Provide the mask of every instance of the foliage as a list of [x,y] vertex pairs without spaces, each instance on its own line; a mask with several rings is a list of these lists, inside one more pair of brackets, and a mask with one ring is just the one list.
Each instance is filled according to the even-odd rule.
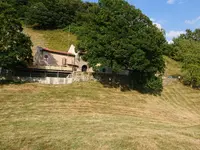
[[100,0],[98,4],[93,4],[88,7],[86,12],[81,15],[82,16],[81,23],[76,23],[80,26],[74,28],[75,33],[79,36],[79,48],[87,50],[87,53],[85,58],[93,68],[97,68],[96,65],[100,63],[103,66],[109,67],[116,71],[124,69],[128,69],[132,70],[137,73],[138,77],[142,77],[142,85],[148,84],[148,79],[153,80],[155,75],[157,72],[162,73],[164,70],[164,61],[162,55],[162,48],[164,43],[166,42],[162,32],[154,26],[148,17],[144,15],[141,11],[130,5],[123,0],[109,1],[111,0]]
[[183,61],[183,56],[186,51],[187,53],[187,49],[191,49],[190,48],[191,45],[187,42],[185,43],[186,40],[193,41],[195,41],[200,42],[200,29],[196,29],[193,31],[192,31],[189,29],[187,29],[185,34],[181,34],[178,38],[174,38],[173,41],[175,43],[171,44],[167,44],[165,47],[164,54],[175,60],[179,61]]
[[173,52],[174,57],[173,57],[174,59],[182,62],[182,70],[184,74],[183,79],[184,83],[188,85],[195,86],[200,86],[200,29],[197,29],[193,31],[189,30],[186,30],[186,33],[179,36],[178,38],[174,39],[173,50],[174,48],[174,54]]
[[189,29],[187,29],[185,34],[181,34],[179,38],[180,39],[185,39],[197,41],[200,41],[200,29],[196,29],[193,31],[192,31]]
[[155,94],[159,93],[163,90],[162,83],[162,77],[151,76],[151,78],[147,80],[146,85],[145,83],[145,88],[147,91],[148,92],[155,93]]
[[28,37],[22,33],[22,26],[18,20],[16,18],[16,11],[9,5],[5,3],[0,2],[0,53],[1,51],[0,60],[0,67],[11,68],[17,67],[19,65],[25,65],[29,63],[32,59],[32,55],[31,46],[32,44],[29,37]]
[[200,42],[195,41],[191,41],[185,40],[184,41],[185,46],[187,44],[188,46],[183,54],[183,66],[182,66],[184,73],[184,83],[192,86],[196,87],[200,86]]
[[72,0],[74,1],[66,0],[44,0],[44,1],[32,4],[27,13],[26,14],[26,20],[28,24],[33,25],[36,27],[44,29],[64,28],[72,22],[73,22],[76,12],[79,9],[81,2],[80,0]]
[[176,59],[177,54],[175,53],[177,52],[173,45],[171,44],[166,43],[166,44],[163,45],[163,53],[164,55],[174,59]]
[[2,2],[5,2],[11,5],[16,11],[17,17],[21,18],[22,19],[26,18],[25,17],[25,12],[28,10],[29,4],[31,0],[2,0]]

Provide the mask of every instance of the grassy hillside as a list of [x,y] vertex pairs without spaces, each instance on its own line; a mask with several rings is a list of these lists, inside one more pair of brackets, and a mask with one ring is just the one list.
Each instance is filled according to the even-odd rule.
[[[75,83],[71,85],[58,85],[60,86],[33,84],[9,85],[0,85],[0,150],[7,149],[38,150],[49,149],[47,150],[63,149],[110,150],[133,149],[144,150],[148,149],[153,150],[163,149],[161,150],[186,150],[191,149],[200,150],[200,91],[189,88],[184,86],[180,83],[174,81],[169,84],[165,84],[164,90],[161,96],[143,95],[135,91],[122,92],[118,89],[113,89],[105,88],[99,83],[94,82],[86,83]],[[29,28],[25,28],[24,32],[30,36],[34,46],[33,51],[37,45],[52,49],[63,50],[67,50],[71,44],[76,44],[76,37],[61,30],[44,31],[42,30],[33,30]],[[166,76],[181,74],[180,68],[180,64],[167,57],[164,57],[166,62]]]
[[24,33],[31,37],[31,39],[33,43],[33,53],[35,53],[35,50],[37,46],[48,47],[46,48],[52,49],[64,51],[67,51],[69,48],[71,44],[77,45],[76,44],[76,36],[70,33],[66,32],[62,30],[33,30],[32,28],[24,27]]
[[11,85],[1,85],[0,90],[0,150],[6,149],[19,150],[19,149],[26,150],[42,150],[46,149],[50,150],[61,149],[74,149],[79,150],[83,149],[90,150],[118,150],[127,149],[131,150],[136,149],[141,150],[145,149],[156,150],[160,149],[165,150],[196,150],[200,149],[200,92],[184,86],[178,82],[165,87],[161,96],[143,95],[135,91],[126,92],[122,92],[118,89],[112,89],[104,88],[101,84],[94,82],[88,83],[75,83],[71,85],[58,85],[60,86],[33,84]]
[[174,60],[166,56],[164,56],[165,64],[166,62],[165,74],[166,76],[171,75],[181,75],[182,74],[181,71],[181,64],[178,62],[177,62]]

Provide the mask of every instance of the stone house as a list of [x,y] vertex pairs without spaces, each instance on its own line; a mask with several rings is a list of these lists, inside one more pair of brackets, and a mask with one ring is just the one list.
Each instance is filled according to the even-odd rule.
[[75,50],[75,46],[73,45],[72,44],[70,48],[67,52],[55,50],[51,50],[47,48],[37,47],[37,50],[35,55],[34,56],[34,60],[33,65],[34,67],[40,69],[55,70],[72,71],[70,72],[76,71],[89,72],[93,72],[92,68],[89,67],[87,62],[84,61],[81,57],[80,53],[76,52]]

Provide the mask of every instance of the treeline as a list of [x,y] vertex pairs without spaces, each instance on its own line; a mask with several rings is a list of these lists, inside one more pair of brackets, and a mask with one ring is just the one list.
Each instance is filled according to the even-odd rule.
[[[102,67],[108,67],[117,72],[117,71],[130,70],[132,78],[134,79],[133,84],[135,89],[138,89],[144,92],[152,92],[154,93],[162,91],[162,74],[164,73],[165,63],[163,57],[163,52],[167,43],[165,39],[163,31],[157,28],[147,16],[124,0],[101,0],[97,3],[82,2],[81,0],[7,0],[3,1],[8,3],[16,10],[18,19],[25,23],[30,25],[34,28],[47,29],[67,28],[70,25],[71,32],[75,33],[78,38],[78,49],[86,52],[84,59],[88,61],[90,66],[96,71]],[[9,49],[15,50],[15,46]],[[23,45],[22,43],[18,43],[18,45]],[[19,31],[15,31],[16,35]]]
[[164,53],[173,59],[180,62],[182,66],[183,78],[183,80],[184,84],[189,85],[193,87],[200,87],[200,29],[196,29],[193,31],[187,29],[185,34],[181,34],[178,38],[173,39],[173,44],[169,44],[165,50],[165,52]]
[[5,2],[12,5],[15,10],[16,8],[18,17],[26,24],[31,25],[35,28],[46,29],[52,29],[63,28],[69,25],[69,24],[76,23],[77,21],[77,14],[80,12],[84,12],[86,6],[91,4],[85,3],[80,0],[29,0],[2,0]]

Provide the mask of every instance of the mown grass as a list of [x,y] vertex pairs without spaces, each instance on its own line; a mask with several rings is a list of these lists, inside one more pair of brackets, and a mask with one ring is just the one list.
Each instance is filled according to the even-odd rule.
[[61,30],[35,30],[31,28],[25,27],[24,28],[24,33],[31,37],[31,41],[33,42],[33,54],[35,51],[37,46],[46,47],[50,49],[64,51],[68,51],[69,47],[70,49],[71,44],[76,45],[76,36],[68,32],[64,31],[60,29]]
[[118,150],[125,149],[129,150],[136,149],[141,150],[145,149],[155,150],[159,149],[166,150],[175,150],[179,149],[192,150],[196,150],[200,149],[200,92],[184,86],[179,83],[174,83],[165,87],[161,96],[143,95],[135,91],[122,92],[118,89],[109,88],[105,88],[99,83],[95,82],[83,83],[75,83],[71,85],[48,85],[32,84],[10,85],[0,85],[0,149],[25,150],[41,150],[74,149],[78,150],[82,149],[91,150]]

